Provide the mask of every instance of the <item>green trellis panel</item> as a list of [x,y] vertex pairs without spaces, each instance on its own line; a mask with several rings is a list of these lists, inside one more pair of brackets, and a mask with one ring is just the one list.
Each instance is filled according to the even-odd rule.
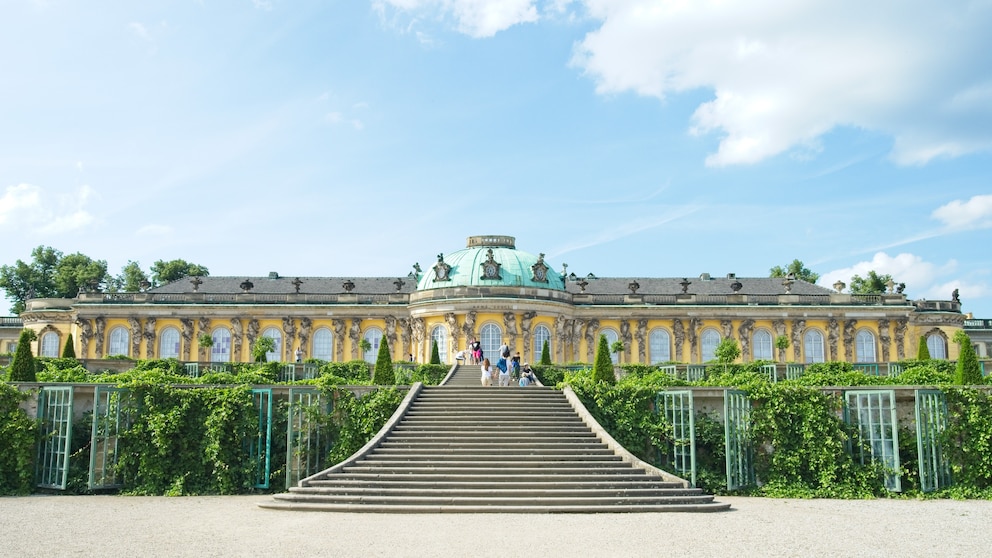
[[887,376],[895,376],[899,375],[903,372],[904,368],[902,364],[890,362],[887,366]]
[[688,475],[692,486],[696,487],[696,454],[694,420],[694,406],[692,392],[687,390],[679,391],[665,391],[659,392],[656,398],[656,409],[663,414],[672,426],[672,440],[667,454],[662,457],[663,464],[682,477]]
[[42,436],[39,444],[36,473],[38,487],[63,490],[67,487],[73,413],[73,399],[74,391],[72,386],[40,387],[38,398],[38,415]]
[[726,390],[724,397],[725,436],[727,485],[729,491],[756,484],[753,457],[753,449],[750,430],[750,413],[751,403],[745,391],[735,390]]
[[671,377],[676,378],[678,377],[678,373],[676,365],[668,365],[664,366],[660,366],[658,369],[663,372],[664,372]]
[[706,365],[688,365],[686,368],[686,380],[690,382],[702,380],[705,376],[706,370]]
[[195,362],[191,363],[185,363],[184,366],[185,374],[191,378],[195,378],[199,377],[199,364]]
[[852,364],[852,368],[857,371],[859,371],[867,375],[875,376],[879,376],[879,368],[877,363],[856,363]]
[[278,377],[280,382],[292,382],[297,380],[296,365],[291,363],[282,364],[279,370],[279,375]]
[[303,373],[304,379],[313,379],[317,377],[319,368],[316,364],[308,363],[303,365]]
[[850,424],[857,426],[861,442],[854,450],[860,458],[862,464],[872,461],[881,463],[885,468],[885,485],[888,490],[901,492],[901,477],[899,473],[900,463],[898,451],[898,425],[895,400],[895,392],[891,390],[853,390],[845,392],[845,407],[848,420]]
[[806,365],[794,363],[786,364],[786,380],[796,380],[804,374],[805,366]]
[[319,416],[330,411],[330,406],[320,392],[312,388],[290,388],[289,399],[287,433],[286,489],[290,488],[298,484],[299,480],[322,470],[330,447],[329,433],[323,431],[320,424]]
[[777,366],[774,364],[766,364],[761,366],[761,371],[767,375],[769,381],[774,383],[777,382]]
[[249,445],[249,458],[253,468],[253,487],[267,489],[270,485],[271,467],[273,403],[273,389],[253,389],[252,394],[254,406],[257,414],[258,428],[256,436]]
[[88,486],[91,490],[120,488],[124,484],[117,476],[118,448],[119,436],[129,425],[125,402],[129,390],[110,386],[97,385],[94,392],[94,405],[92,425]]
[[940,437],[946,428],[948,415],[945,394],[938,390],[915,390],[915,409],[919,463],[920,484],[922,492],[930,492],[942,489],[950,486],[952,482],[949,464],[945,460],[940,445]]

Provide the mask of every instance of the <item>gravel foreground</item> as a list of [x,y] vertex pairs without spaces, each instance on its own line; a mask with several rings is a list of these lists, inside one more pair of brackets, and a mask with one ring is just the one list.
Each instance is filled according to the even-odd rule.
[[992,501],[836,500],[799,500],[723,497],[717,499],[732,504],[732,511],[715,513],[569,514],[350,514],[264,510],[256,505],[268,499],[267,495],[215,497],[39,496],[0,498],[0,556],[164,556],[231,557],[257,556],[402,557],[490,557],[539,556],[548,558],[586,556],[619,557],[664,556],[987,556],[992,550]]

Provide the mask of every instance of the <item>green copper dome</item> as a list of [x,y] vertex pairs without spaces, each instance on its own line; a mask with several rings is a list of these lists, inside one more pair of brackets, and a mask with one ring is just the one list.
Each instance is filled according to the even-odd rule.
[[564,290],[564,284],[561,275],[550,267],[543,259],[543,253],[537,256],[515,249],[515,237],[498,235],[469,236],[466,248],[449,254],[439,254],[437,262],[429,269],[424,270],[424,274],[418,281],[417,291],[443,288],[468,286],[477,287],[525,287]]

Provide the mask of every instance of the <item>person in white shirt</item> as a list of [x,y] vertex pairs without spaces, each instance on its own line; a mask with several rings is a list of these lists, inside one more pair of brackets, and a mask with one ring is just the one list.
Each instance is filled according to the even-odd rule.
[[481,366],[481,382],[483,387],[489,387],[493,385],[493,369],[488,359],[484,359]]

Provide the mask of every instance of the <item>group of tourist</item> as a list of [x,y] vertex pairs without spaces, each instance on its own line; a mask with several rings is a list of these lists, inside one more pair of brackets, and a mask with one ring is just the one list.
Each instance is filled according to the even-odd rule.
[[536,378],[532,369],[528,363],[521,364],[520,352],[512,354],[508,345],[504,342],[498,350],[498,357],[494,367],[489,358],[484,358],[481,343],[476,339],[472,339],[468,345],[468,349],[457,352],[455,356],[456,361],[462,361],[468,359],[471,364],[479,364],[481,369],[481,381],[483,386],[497,386],[504,387],[508,386],[513,382],[522,387],[528,386],[536,383]]

